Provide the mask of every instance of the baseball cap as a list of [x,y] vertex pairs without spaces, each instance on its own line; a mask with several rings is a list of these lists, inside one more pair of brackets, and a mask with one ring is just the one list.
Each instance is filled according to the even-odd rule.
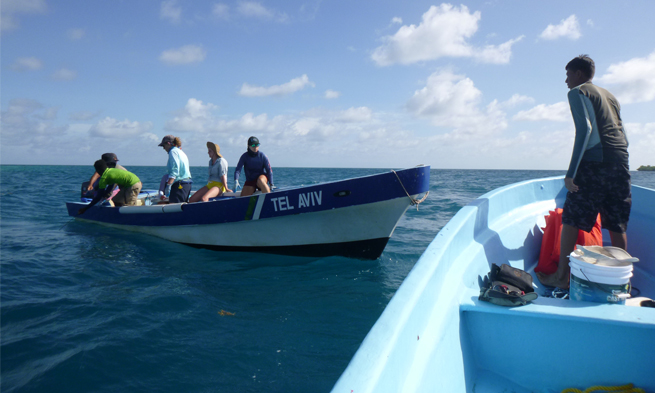
[[107,163],[111,163],[119,161],[115,153],[103,153],[101,157],[102,160]]
[[160,144],[157,146],[163,146],[167,143],[174,143],[175,137],[176,136],[170,135],[166,135],[162,140]]
[[257,137],[251,136],[248,140],[248,145],[250,146],[255,145],[259,145],[260,143]]

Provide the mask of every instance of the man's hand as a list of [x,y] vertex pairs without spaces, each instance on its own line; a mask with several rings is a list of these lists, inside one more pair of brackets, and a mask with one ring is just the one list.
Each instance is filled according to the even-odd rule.
[[579,188],[574,182],[572,178],[566,177],[565,178],[565,187],[566,187],[568,191],[573,192],[573,193],[578,191],[579,189]]

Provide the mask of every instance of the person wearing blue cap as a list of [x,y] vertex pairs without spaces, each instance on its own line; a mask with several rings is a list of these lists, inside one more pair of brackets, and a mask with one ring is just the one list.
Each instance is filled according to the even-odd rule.
[[258,189],[263,193],[269,193],[273,187],[273,172],[269,161],[266,155],[259,150],[260,143],[257,137],[251,136],[248,141],[247,151],[241,157],[235,169],[234,175],[235,185],[235,190],[239,185],[239,179],[242,167],[245,171],[246,181],[241,192],[240,196],[248,196],[254,194]]

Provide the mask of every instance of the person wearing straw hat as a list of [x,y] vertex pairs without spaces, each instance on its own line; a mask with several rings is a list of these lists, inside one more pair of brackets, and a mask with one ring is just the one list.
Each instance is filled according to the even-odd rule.
[[202,201],[206,202],[210,199],[221,195],[225,192],[229,192],[233,191],[227,188],[227,178],[228,164],[225,158],[220,153],[220,149],[219,145],[212,142],[207,142],[208,154],[210,158],[208,169],[208,183],[193,194],[189,200],[190,203]]

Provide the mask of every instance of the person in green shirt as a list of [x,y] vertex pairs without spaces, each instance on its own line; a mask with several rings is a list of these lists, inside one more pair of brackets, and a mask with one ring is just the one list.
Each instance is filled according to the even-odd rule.
[[114,168],[108,168],[107,163],[103,160],[98,160],[93,164],[96,171],[100,176],[98,187],[99,191],[95,198],[85,207],[79,209],[78,214],[82,214],[101,200],[109,196],[117,184],[120,190],[112,199],[116,206],[135,206],[142,187],[140,179],[134,174],[128,171]]

